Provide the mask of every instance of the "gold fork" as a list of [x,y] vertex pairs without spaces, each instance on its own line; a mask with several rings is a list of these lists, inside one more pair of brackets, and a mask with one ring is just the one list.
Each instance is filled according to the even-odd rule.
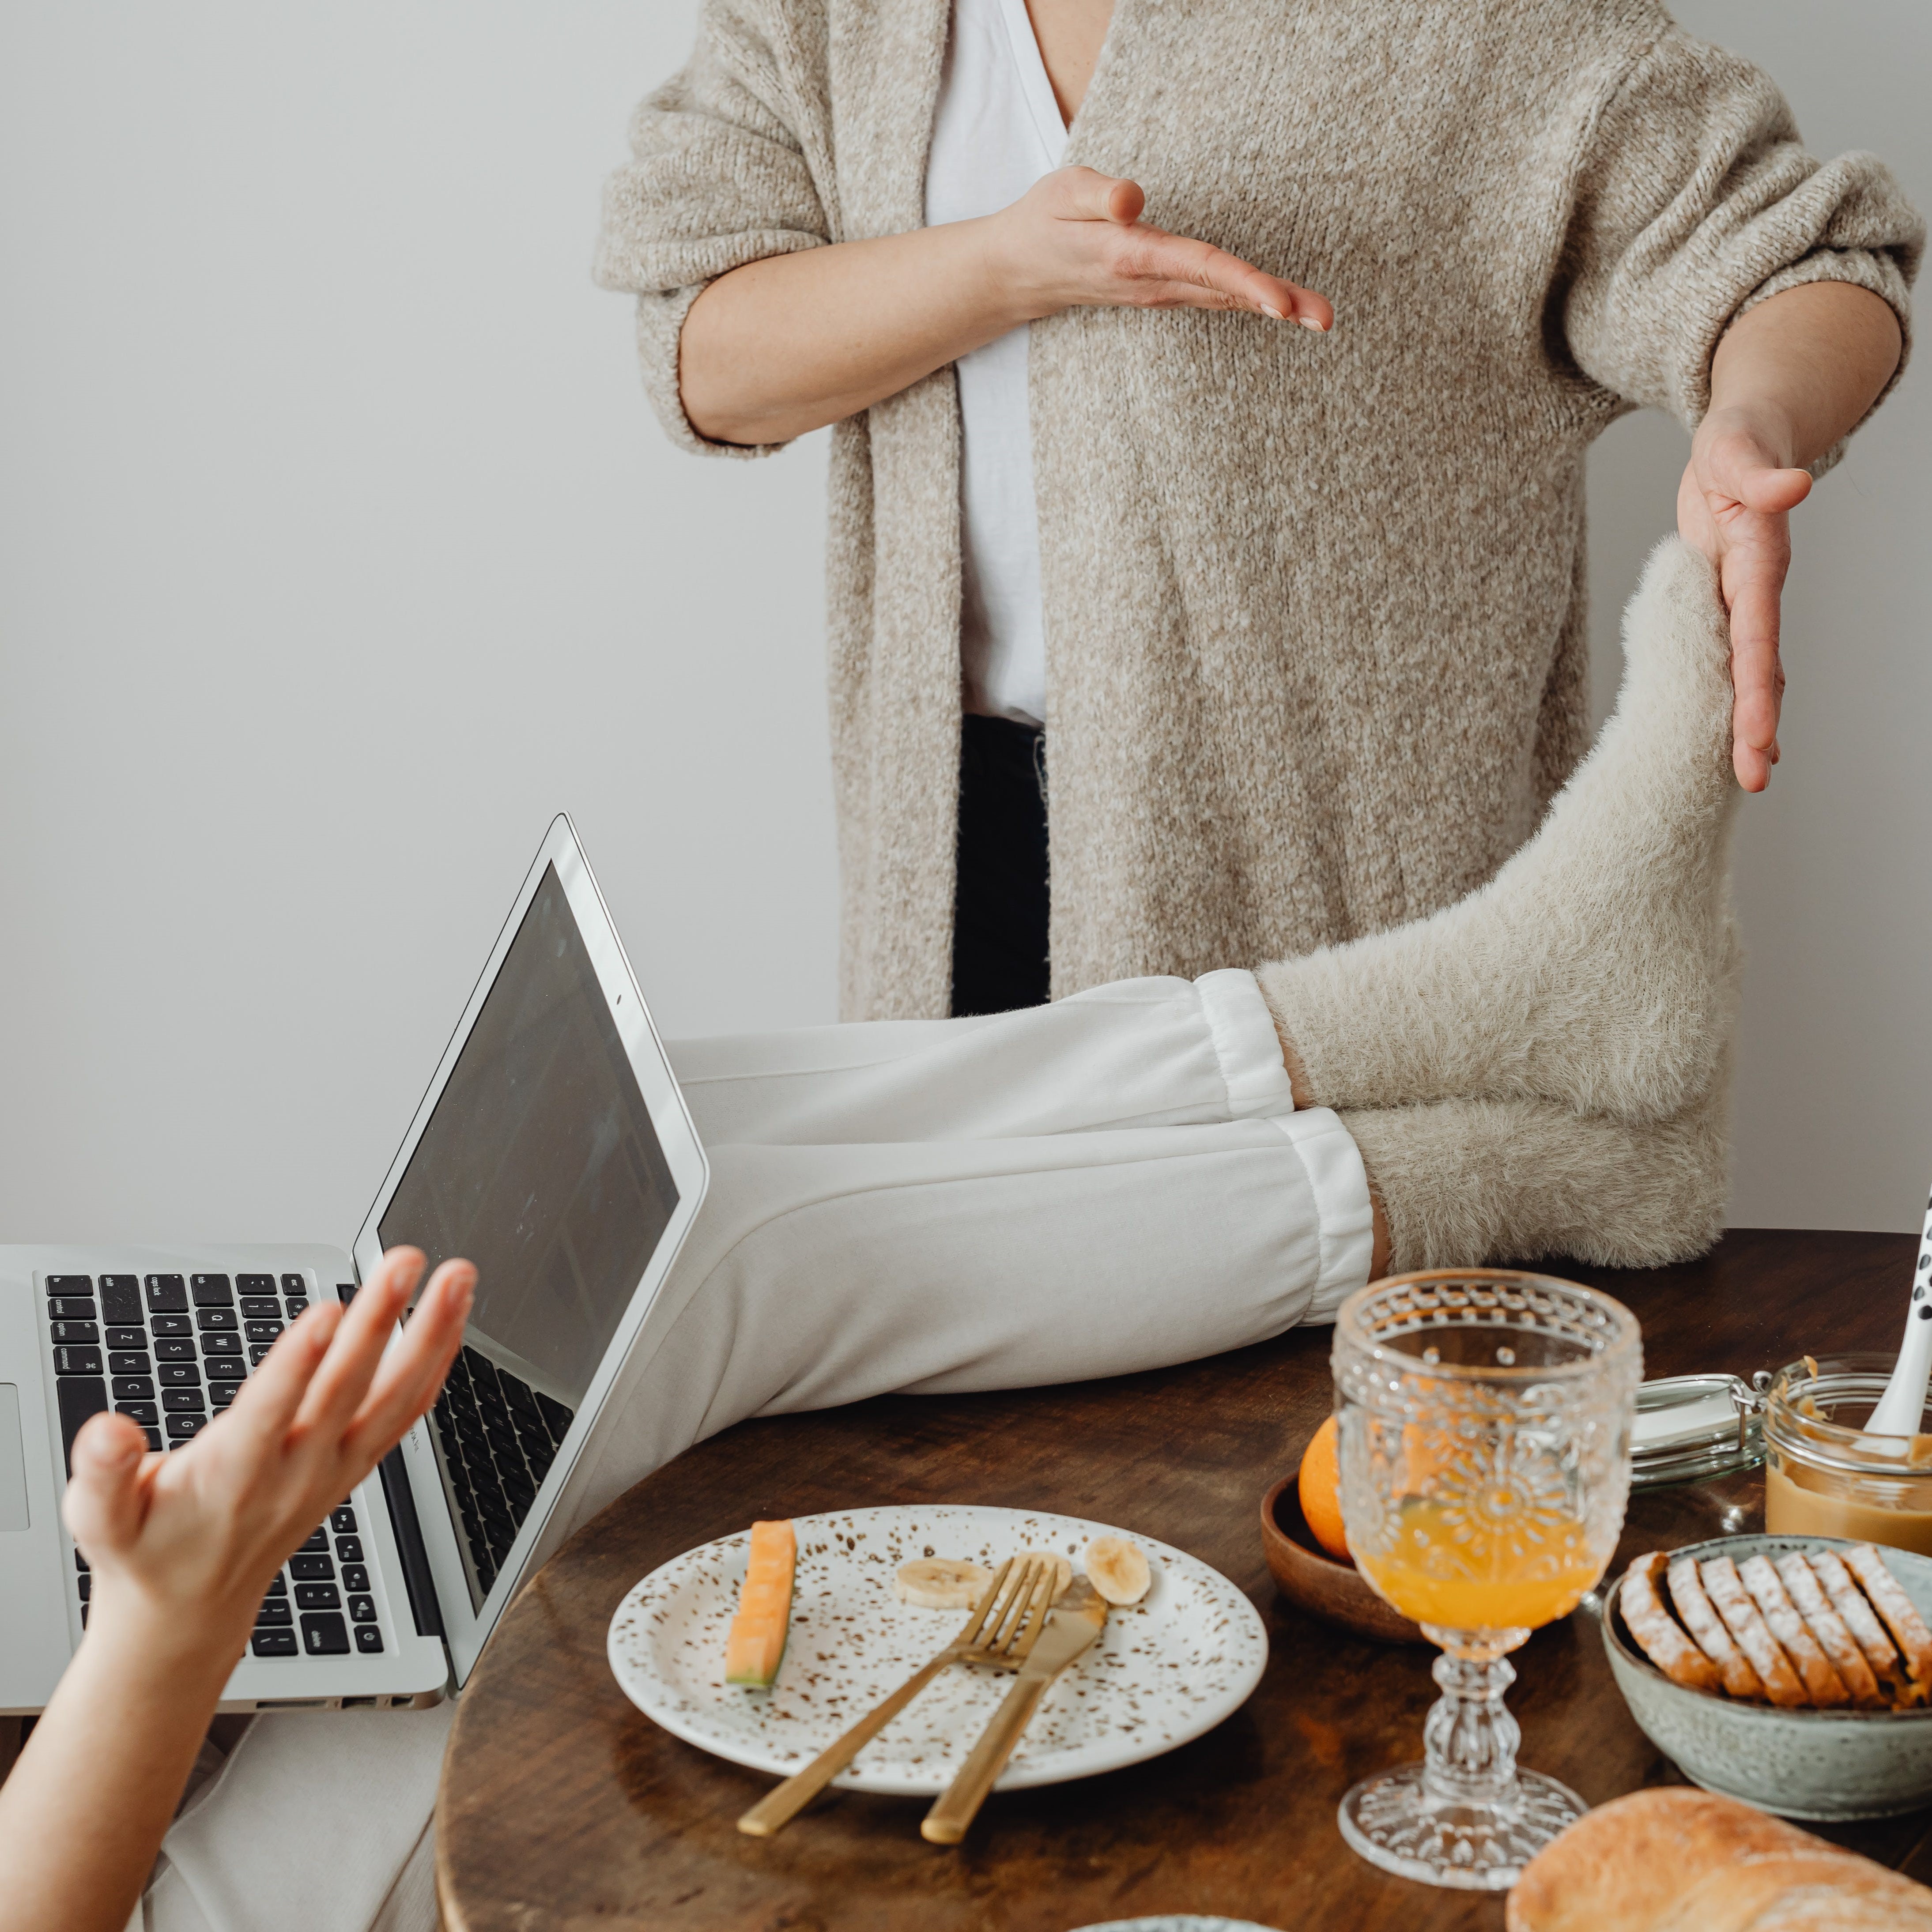
[[738,1829],[752,1836],[772,1836],[806,1805],[887,1724],[910,1703],[944,1668],[958,1661],[1016,1671],[1026,1659],[1043,1625],[1055,1576],[1054,1567],[1040,1558],[1008,1558],[1000,1566],[958,1637],[806,1767],[781,1784],[737,1820]]

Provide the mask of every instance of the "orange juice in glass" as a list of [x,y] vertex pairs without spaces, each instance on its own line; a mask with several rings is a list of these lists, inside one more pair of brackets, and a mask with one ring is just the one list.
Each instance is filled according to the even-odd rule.
[[1340,1422],[1341,1500],[1352,1553],[1372,1587],[1444,1649],[1434,1671],[1444,1693],[1425,1724],[1425,1760],[1359,1784],[1342,1801],[1340,1827],[1354,1850],[1383,1868],[1441,1886],[1500,1890],[1585,1808],[1565,1786],[1515,1764],[1519,1732],[1502,1700],[1515,1673],[1504,1658],[1536,1628],[1568,1614],[1598,1582],[1610,1558],[1622,1521],[1641,1350],[1636,1318],[1608,1296],[1548,1276],[1480,1269],[1409,1276],[1372,1284],[1350,1298],[1339,1314],[1333,1358]]

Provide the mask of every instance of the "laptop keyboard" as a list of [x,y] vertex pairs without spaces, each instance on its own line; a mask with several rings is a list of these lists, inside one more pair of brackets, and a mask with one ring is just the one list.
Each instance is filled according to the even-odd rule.
[[[70,1467],[74,1436],[87,1418],[110,1407],[143,1428],[151,1450],[178,1449],[225,1407],[286,1324],[310,1305],[305,1276],[264,1274],[62,1274],[44,1276],[63,1443]],[[354,1508],[346,1503],[334,1510],[271,1585],[257,1614],[250,1649],[258,1658],[381,1654],[385,1642]],[[76,1551],[76,1586],[83,1627],[88,1615],[91,1575]]]
[[462,1348],[433,1411],[436,1436],[452,1490],[456,1498],[478,1583],[487,1595],[550,1468],[574,1413],[466,1346]]

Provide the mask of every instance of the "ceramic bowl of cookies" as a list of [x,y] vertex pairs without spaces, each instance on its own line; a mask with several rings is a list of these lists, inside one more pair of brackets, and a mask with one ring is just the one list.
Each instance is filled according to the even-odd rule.
[[1639,1727],[1697,1785],[1784,1816],[1828,1821],[1892,1816],[1932,1804],[1932,1559],[1901,1550],[1816,1536],[1754,1534],[1729,1537],[1638,1557],[1608,1592],[1601,1629],[1612,1670]]
[[1426,1642],[1418,1626],[1402,1616],[1376,1594],[1355,1566],[1324,1552],[1308,1526],[1300,1504],[1296,1475],[1290,1474],[1276,1484],[1263,1498],[1261,1514],[1264,1552],[1271,1574],[1283,1594],[1321,1619],[1379,1642]]

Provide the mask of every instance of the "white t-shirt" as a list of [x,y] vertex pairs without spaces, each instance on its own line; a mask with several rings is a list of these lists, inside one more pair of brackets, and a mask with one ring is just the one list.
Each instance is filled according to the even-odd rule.
[[[1046,670],[1037,519],[1033,479],[1028,392],[1028,329],[1024,325],[960,358],[956,366],[962,415],[962,674],[966,710],[1037,724],[1046,717]],[[956,0],[928,158],[925,195],[926,223],[933,225],[988,215],[1018,200],[1039,178],[1062,165],[1067,136],[1023,0]]]

